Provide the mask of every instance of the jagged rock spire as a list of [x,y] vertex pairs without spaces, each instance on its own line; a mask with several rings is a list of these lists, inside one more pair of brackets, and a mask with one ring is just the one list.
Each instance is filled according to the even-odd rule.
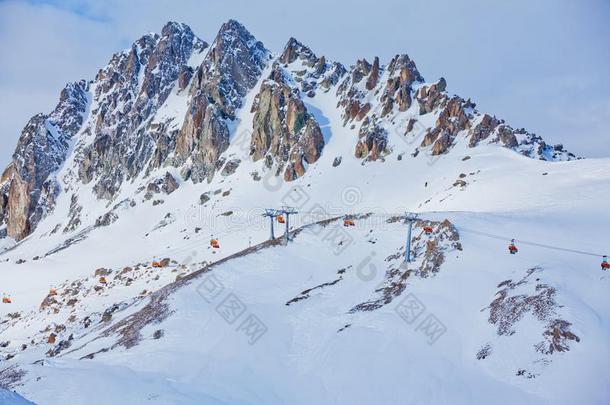
[[16,147],[12,161],[4,172],[0,181],[0,222],[7,222],[7,235],[19,240],[28,235],[45,213],[53,208],[59,187],[55,179],[50,177],[61,165],[65,160],[69,145],[69,140],[76,134],[83,122],[83,116],[87,107],[88,84],[84,81],[69,83],[61,92],[59,103],[50,115],[38,114],[31,118],[23,130]]
[[285,47],[279,59],[280,63],[289,64],[293,62],[298,59],[302,60],[310,67],[314,66],[318,60],[318,59],[311,49],[295,39],[296,38],[291,37]]
[[191,91],[192,95],[202,91],[206,93],[220,105],[224,114],[232,119],[235,109],[242,106],[242,99],[246,94],[257,82],[263,69],[266,65],[270,58],[270,54],[261,42],[257,40],[245,27],[235,20],[230,20],[222,25],[205,59],[200,67]]
[[216,169],[216,163],[221,153],[228,148],[229,140],[229,132],[226,120],[234,118],[235,110],[242,106],[244,96],[252,89],[259,79],[262,71],[270,59],[270,55],[261,42],[256,40],[243,25],[234,20],[228,20],[220,29],[206,57],[197,72],[190,91],[192,98],[181,130],[176,139],[176,151],[179,165],[189,161],[189,165],[183,167],[183,177],[199,181],[211,177]]

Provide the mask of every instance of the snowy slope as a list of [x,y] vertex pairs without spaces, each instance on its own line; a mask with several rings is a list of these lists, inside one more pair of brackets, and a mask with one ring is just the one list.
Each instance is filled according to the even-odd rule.
[[[608,251],[610,159],[551,161],[532,159],[530,143],[511,149],[489,139],[471,148],[468,131],[457,132],[449,152],[434,156],[430,147],[421,147],[426,131],[404,135],[404,123],[417,116],[422,126],[433,127],[440,111],[419,115],[416,102],[406,111],[395,110],[380,123],[387,135],[388,153],[376,161],[353,156],[359,131],[345,122],[336,85],[322,89],[323,77],[315,77],[315,94],[300,90],[297,72],[311,68],[299,60],[281,66],[285,75],[321,129],[325,144],[319,159],[294,181],[286,182],[262,161],[253,162],[250,156],[254,99],[274,68],[271,60],[228,123],[230,142],[219,158],[240,163],[232,172],[217,172],[209,181],[197,182],[181,177],[181,168],[167,165],[144,171],[122,183],[112,200],[97,199],[92,185],[75,179],[77,153],[71,154],[54,175],[63,183],[54,208],[24,240],[1,239],[0,292],[10,295],[13,303],[0,306],[0,382],[39,404],[184,403],[236,404],[273,403],[473,403],[606,403],[610,397],[609,378],[610,301],[607,296],[610,279],[599,270],[600,256]],[[189,108],[189,94],[175,85],[150,121],[178,131]],[[269,220],[261,216],[265,209],[284,205],[296,207],[299,213],[289,218],[295,239],[286,246],[269,241]],[[430,237],[423,234],[424,221],[416,224],[413,235],[415,262],[401,267],[407,228],[399,216],[414,211],[436,229]],[[146,198],[148,184],[168,171],[179,184],[175,191]],[[78,225],[70,232],[54,232],[74,213],[73,194],[81,207]],[[226,298],[244,310],[236,320],[225,320],[220,306]],[[384,108],[376,91],[366,96],[373,114]],[[514,237],[521,252],[509,256],[506,247]],[[207,55],[204,51],[192,57],[188,65],[195,68]],[[342,227],[344,215],[354,215],[356,227]],[[19,379],[3,380],[2,370],[18,371]],[[445,219],[454,227],[456,240],[440,225]],[[418,316],[405,312],[405,304],[424,309]],[[247,335],[256,319],[263,334]],[[94,141],[81,131],[75,145]],[[380,84],[390,78],[388,70],[381,67]],[[167,267],[156,268],[151,263],[169,258]],[[98,220],[110,212],[113,220],[100,225]],[[219,239],[220,249],[210,248],[210,238]],[[205,289],[221,285],[217,297]],[[275,221],[276,237],[284,228]],[[89,116],[84,125],[93,125],[95,116]]]
[[0,389],[0,402],[4,405],[23,405],[32,404],[32,402],[26,400],[22,397],[15,393],[6,390]]

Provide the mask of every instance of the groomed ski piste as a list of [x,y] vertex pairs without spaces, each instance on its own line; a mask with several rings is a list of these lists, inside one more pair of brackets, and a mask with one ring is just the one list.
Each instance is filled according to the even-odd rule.
[[[83,225],[71,234],[50,232],[67,217],[70,195],[60,195],[55,210],[40,223],[36,231],[18,243],[5,238],[0,261],[0,289],[12,302],[0,306],[0,382],[37,404],[195,404],[328,403],[347,404],[392,403],[605,404],[610,398],[610,306],[608,273],[599,269],[603,254],[609,254],[610,159],[586,159],[561,162],[538,161],[492,143],[471,148],[459,136],[449,154],[434,157],[425,151],[410,157],[424,134],[406,140],[398,130],[387,129],[394,152],[383,161],[367,162],[353,157],[354,135],[342,122],[334,90],[305,100],[322,129],[326,144],[320,159],[295,181],[287,182],[265,170],[263,162],[251,162],[241,137],[250,135],[253,117],[250,108],[260,82],[244,101],[231,132],[231,144],[223,156],[243,161],[231,176],[215,176],[210,183],[183,182],[156,206],[137,192],[143,178],[123,185],[114,203],[133,198],[138,205],[118,204],[116,223],[96,228],[94,220],[110,210],[107,201],[96,200],[88,186],[78,185]],[[290,216],[291,241],[282,243],[284,225],[274,221],[276,241],[269,241],[269,218],[262,217],[264,210],[293,206],[298,213]],[[412,262],[404,264],[407,227],[402,217],[407,212],[419,214],[412,233]],[[506,247],[514,237],[519,253],[511,255]],[[343,227],[343,218],[351,218],[355,226]],[[1,392],[12,403],[19,404],[17,397]],[[178,104],[162,112],[186,110]],[[219,241],[219,249],[210,247],[211,238]],[[252,172],[262,173],[262,180],[253,180]],[[434,228],[429,236],[423,230],[424,224]],[[160,268],[151,264],[169,258]],[[342,164],[332,165],[338,155]]]

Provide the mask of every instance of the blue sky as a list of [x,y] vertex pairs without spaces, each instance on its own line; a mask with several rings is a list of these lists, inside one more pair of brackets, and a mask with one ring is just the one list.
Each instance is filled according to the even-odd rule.
[[610,39],[610,1],[604,0],[461,0],[363,0],[343,1],[315,0],[292,2],[277,0],[248,1],[244,0],[107,0],[103,1],[51,0],[0,1],[0,166],[7,163],[22,128],[33,114],[52,110],[65,83],[83,78],[91,79],[115,51],[123,49],[145,32],[158,32],[166,21],[173,20],[188,23],[197,35],[210,43],[222,23],[231,17],[239,20],[271,50],[279,51],[291,35],[307,44],[317,53],[350,65],[358,58],[379,56],[386,61],[397,53],[407,53],[414,59],[425,78],[430,81],[446,77],[449,91],[474,100],[481,110],[497,115],[516,127],[523,127],[544,137],[549,143],[562,143],[577,154],[593,157],[610,156]]

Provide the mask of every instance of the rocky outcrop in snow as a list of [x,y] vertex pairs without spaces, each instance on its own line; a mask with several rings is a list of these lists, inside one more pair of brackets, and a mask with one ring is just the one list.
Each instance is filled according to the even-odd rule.
[[345,68],[339,63],[335,62],[329,63],[324,56],[317,57],[310,48],[301,43],[294,38],[290,38],[278,60],[289,73],[299,89],[309,97],[314,97],[318,89],[327,92],[332,86],[336,85],[346,72]]
[[405,112],[411,107],[412,101],[413,86],[424,81],[413,61],[406,54],[395,56],[387,66],[380,66],[379,58],[375,57],[374,61],[371,65],[366,59],[359,60],[339,86],[337,93],[339,97],[339,107],[343,108],[344,125],[351,123],[362,121],[359,131],[359,138],[356,146],[355,157],[376,160],[387,152],[386,148],[388,144],[386,129],[380,123],[381,119],[393,112]]
[[253,130],[251,141],[251,153],[253,160],[257,161],[264,158],[268,168],[277,163],[279,173],[283,170],[283,176],[286,181],[291,181],[305,174],[305,165],[315,163],[320,157],[324,144],[324,140],[318,124],[313,116],[309,114],[299,95],[299,91],[290,87],[286,82],[283,70],[277,66],[273,71],[270,78],[263,83],[252,107],[254,113]]
[[367,117],[364,120],[359,131],[359,139],[356,146],[355,155],[358,158],[366,158],[369,160],[377,160],[386,152],[387,140],[386,130],[379,125],[377,118],[374,114],[371,118]]

